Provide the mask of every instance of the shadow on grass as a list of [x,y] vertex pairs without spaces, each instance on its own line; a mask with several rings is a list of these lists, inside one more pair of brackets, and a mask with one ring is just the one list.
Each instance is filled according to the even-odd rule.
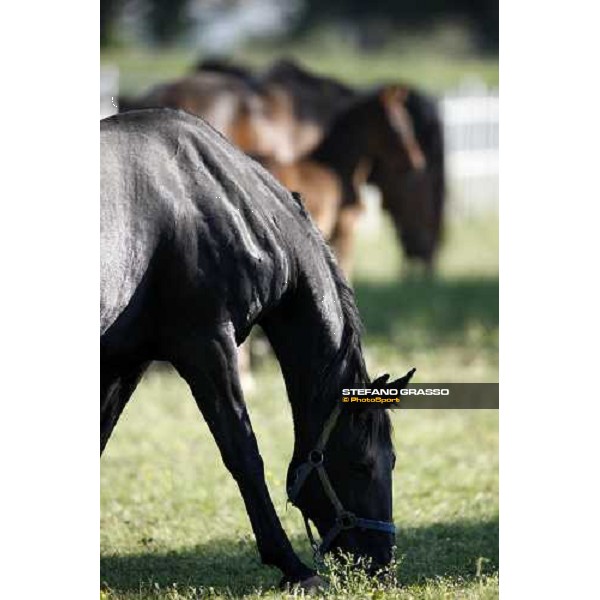
[[499,282],[497,276],[486,278],[434,279],[416,278],[384,282],[356,281],[354,285],[358,305],[368,335],[392,338],[394,342],[405,340],[414,347],[415,337],[429,341],[460,341],[474,326],[485,334],[497,331],[499,314]]
[[481,574],[493,574],[498,572],[499,564],[499,524],[498,519],[487,521],[443,523],[438,523],[423,527],[401,529],[398,536],[398,556],[402,558],[399,570],[399,579],[402,584],[407,585],[422,583],[442,576],[454,579],[469,580]]
[[[149,549],[143,553],[127,555],[106,555],[101,557],[101,584],[117,592],[130,593],[157,584],[162,588],[174,585],[207,588],[212,587],[217,593],[241,595],[276,586],[281,576],[278,571],[261,565],[255,545],[251,540],[235,541],[227,539],[182,550],[166,553]],[[402,585],[420,584],[443,577],[464,581],[472,580],[479,574],[493,574],[498,572],[498,519],[479,522],[442,523],[421,527],[401,529],[398,536],[398,556],[402,558],[399,569],[399,578]],[[296,548],[306,545],[305,539],[296,538],[293,542]],[[307,554],[303,553],[302,559],[307,560]]]

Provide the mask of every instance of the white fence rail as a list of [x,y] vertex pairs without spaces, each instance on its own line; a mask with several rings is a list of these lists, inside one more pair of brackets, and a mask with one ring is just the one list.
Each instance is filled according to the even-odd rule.
[[119,73],[118,68],[103,66],[100,72],[100,118],[102,119],[118,112],[119,78]]
[[446,154],[446,172],[448,185],[449,201],[448,207],[451,214],[462,216],[470,216],[498,211],[499,162],[499,100],[497,90],[478,90],[470,92],[459,92],[445,95],[441,100],[441,109],[444,126]]

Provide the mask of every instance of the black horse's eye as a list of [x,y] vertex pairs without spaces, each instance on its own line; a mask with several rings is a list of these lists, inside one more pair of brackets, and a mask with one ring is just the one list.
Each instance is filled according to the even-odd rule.
[[356,474],[361,475],[365,477],[371,477],[373,470],[372,466],[365,463],[352,463],[351,468]]

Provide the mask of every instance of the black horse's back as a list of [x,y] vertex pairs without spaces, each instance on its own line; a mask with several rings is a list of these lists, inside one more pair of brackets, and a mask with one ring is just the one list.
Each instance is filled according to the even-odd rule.
[[[176,315],[197,320],[200,313],[215,320],[231,320],[238,339],[243,339],[256,318],[270,305],[277,301],[290,283],[297,264],[294,247],[308,243],[311,236],[320,244],[319,236],[299,202],[260,166],[235,148],[205,122],[184,112],[166,109],[155,109],[116,115],[101,122],[102,170],[102,298],[101,333],[105,333],[125,310],[142,284],[152,288],[154,280],[159,289],[152,289],[153,305],[157,311],[168,305],[168,315],[159,315],[161,323],[174,320]],[[328,272],[329,268],[324,259],[310,267]],[[196,315],[189,315],[188,304],[194,307]],[[203,311],[196,310],[201,299]]]

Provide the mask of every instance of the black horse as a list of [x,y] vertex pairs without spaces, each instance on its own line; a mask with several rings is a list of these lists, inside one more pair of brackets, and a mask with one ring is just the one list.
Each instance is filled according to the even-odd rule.
[[[190,387],[218,445],[225,465],[239,484],[263,563],[279,567],[286,582],[314,582],[314,572],[297,557],[281,525],[265,484],[263,465],[243,398],[237,370],[236,349],[256,323],[261,325],[270,340],[282,369],[293,414],[295,442],[287,479],[290,498],[324,537],[323,551],[337,548],[371,558],[376,566],[389,562],[394,541],[392,519],[392,473],[394,458],[388,413],[379,409],[340,410],[340,389],[370,386],[361,350],[360,321],[353,296],[324,241],[297,197],[285,190],[264,169],[236,149],[204,122],[180,111],[159,108],[117,115],[101,122],[101,452],[147,365],[154,360],[170,361]],[[389,386],[405,386],[412,372]],[[386,375],[373,384],[386,383]]]

